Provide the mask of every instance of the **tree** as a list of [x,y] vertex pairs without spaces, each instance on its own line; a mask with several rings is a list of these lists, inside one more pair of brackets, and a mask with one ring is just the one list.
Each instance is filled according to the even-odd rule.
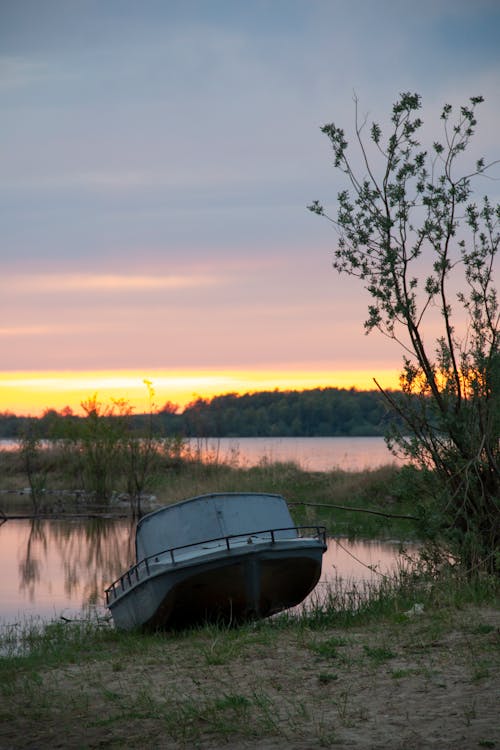
[[131,413],[130,403],[123,399],[113,399],[111,405],[104,405],[98,399],[96,393],[80,404],[85,414],[85,418],[74,425],[76,429],[76,438],[83,464],[83,476],[86,490],[92,494],[97,502],[110,500],[118,474],[122,452],[123,439],[126,432],[126,423]]
[[29,484],[34,514],[38,514],[42,508],[42,501],[46,489],[47,469],[43,464],[41,441],[39,434],[38,424],[34,419],[29,419],[19,439],[19,443],[20,455],[22,459]]
[[178,414],[179,410],[179,405],[169,400],[167,400],[164,404],[158,411],[157,413],[161,414],[165,414],[172,415]]
[[[145,378],[144,383],[148,391],[149,407],[149,412],[144,431],[134,435],[131,429],[131,424],[128,425],[128,433],[123,441],[123,456],[125,464],[125,471],[127,482],[127,492],[129,497],[132,514],[140,518],[143,514],[142,509],[142,502],[144,494],[151,484],[154,478],[154,473],[158,459],[160,449],[164,442],[155,437],[153,427],[154,397],[155,393],[152,382]],[[128,412],[129,417],[132,413],[131,407]]]
[[391,408],[400,416],[401,429],[395,427],[388,437],[389,446],[409,457],[422,471],[431,500],[424,511],[428,524],[434,519],[447,548],[470,570],[482,568],[500,573],[500,519],[500,369],[498,300],[492,277],[499,244],[500,207],[484,197],[480,203],[472,202],[473,182],[495,163],[487,164],[483,158],[467,169],[468,149],[476,128],[476,110],[483,97],[474,97],[457,112],[447,103],[441,112],[442,138],[425,151],[419,142],[421,98],[418,94],[403,93],[394,105],[388,137],[384,136],[380,125],[373,122],[367,134],[367,119],[360,120],[355,99],[355,137],[361,159],[360,175],[355,168],[343,130],[332,123],[322,127],[333,149],[335,167],[343,172],[349,187],[338,194],[337,217],[332,219],[317,200],[307,208],[331,221],[340,233],[333,264],[338,272],[358,277],[370,295],[365,331],[377,330],[404,348],[404,365],[400,376],[401,394],[387,392],[375,381]]

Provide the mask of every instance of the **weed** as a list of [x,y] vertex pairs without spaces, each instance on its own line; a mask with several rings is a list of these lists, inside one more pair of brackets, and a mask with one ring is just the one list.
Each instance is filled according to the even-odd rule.
[[485,623],[481,623],[476,626],[472,627],[469,631],[472,635],[485,635],[491,633],[495,631],[495,626]]
[[251,704],[251,701],[246,696],[239,694],[224,694],[223,698],[215,699],[214,708],[218,710],[230,710],[237,712],[246,711]]
[[323,685],[325,685],[338,680],[338,674],[334,673],[326,673],[322,672],[324,673],[319,673],[318,678],[318,682]]
[[485,679],[489,678],[491,675],[491,671],[490,667],[480,663],[474,670],[472,677],[472,680],[475,682]]
[[477,718],[476,703],[474,699],[470,706],[464,707],[464,722],[466,726],[470,726],[472,720]]
[[252,635],[251,626],[244,626],[239,629],[230,628],[222,624],[220,625],[206,625],[200,632],[203,637],[200,648],[205,663],[210,666],[218,666],[228,664],[240,655],[244,649],[248,641],[252,639]]
[[337,710],[339,718],[342,724],[347,727],[352,725],[348,709],[349,697],[349,692],[345,690],[340,692],[338,700],[336,702]]
[[327,659],[338,659],[338,648],[346,645],[347,641],[345,639],[337,637],[333,637],[326,640],[320,641],[316,641],[309,645],[310,649],[321,657]]
[[317,720],[315,726],[315,733],[317,737],[317,743],[319,747],[329,748],[339,744],[339,739],[333,722],[323,715],[321,715]]
[[385,647],[371,647],[367,645],[363,646],[364,651],[369,658],[376,663],[380,663],[395,658],[396,654],[389,649]]

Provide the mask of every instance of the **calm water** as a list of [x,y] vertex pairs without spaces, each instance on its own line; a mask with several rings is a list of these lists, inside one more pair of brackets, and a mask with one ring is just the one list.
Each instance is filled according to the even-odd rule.
[[[130,520],[90,520],[10,521],[0,526],[0,620],[10,623],[33,615],[48,619],[63,615],[71,618],[90,606],[103,613],[103,589],[134,562],[134,541],[135,525]],[[339,468],[346,470],[360,470],[377,467],[395,461],[382,438],[319,438],[247,438],[191,439],[189,449],[207,461],[227,461],[240,466],[252,466],[264,461],[294,461],[306,470],[323,471]],[[351,543],[346,540],[331,540],[323,561],[323,572],[319,588],[337,576],[358,581],[377,578],[378,574],[369,570],[366,565],[377,568],[382,574],[397,565],[398,544],[367,541]],[[16,448],[15,441],[0,441],[0,448]]]
[[189,443],[191,450],[206,460],[229,461],[240,466],[251,466],[263,461],[292,461],[298,464],[304,469],[314,471],[326,471],[336,468],[353,471],[377,468],[383,465],[400,462],[389,452],[383,437],[321,437],[295,438],[245,438],[191,439]]
[[[206,461],[227,461],[242,467],[252,466],[264,461],[292,461],[298,464],[304,469],[314,471],[326,471],[336,468],[353,471],[377,468],[382,465],[399,462],[388,450],[383,437],[329,437],[291,438],[193,438],[187,441],[192,454],[200,457]],[[13,440],[0,440],[0,449],[9,450],[17,449],[18,443]]]
[[[3,624],[18,622],[31,617],[47,619],[81,616],[81,612],[89,607],[95,607],[99,614],[104,614],[103,589],[134,562],[134,544],[135,524],[128,520],[79,520],[74,521],[62,520],[11,520],[0,526],[0,620]],[[320,588],[337,576],[359,582],[378,578],[378,573],[367,569],[367,564],[384,574],[397,566],[399,546],[395,543],[372,541],[349,542],[343,539],[332,539],[323,560],[323,570]]]

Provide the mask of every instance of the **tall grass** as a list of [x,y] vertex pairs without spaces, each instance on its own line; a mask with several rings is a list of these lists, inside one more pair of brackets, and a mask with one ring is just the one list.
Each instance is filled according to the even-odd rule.
[[[174,445],[172,450],[160,451],[155,458],[154,473],[150,485],[154,506],[168,504],[196,495],[214,492],[269,492],[283,495],[292,506],[294,517],[298,523],[323,523],[332,533],[350,536],[378,537],[390,535],[401,539],[416,538],[415,525],[407,521],[393,521],[353,511],[308,507],[304,504],[358,506],[400,514],[414,514],[416,501],[405,488],[405,470],[392,466],[358,472],[345,471],[338,469],[326,472],[314,472],[303,470],[296,463],[263,461],[258,466],[242,467],[235,461],[223,462],[215,455],[207,460],[200,460],[196,452],[184,455]],[[46,491],[42,501],[41,511],[71,511],[93,503],[93,498],[83,492],[84,482],[78,456],[72,448],[62,441],[45,445],[39,457],[45,478]],[[24,466],[19,451],[0,451],[0,492],[24,490],[28,485]],[[4,510],[31,508],[30,495],[0,494],[0,508]],[[113,498],[127,495],[127,477],[125,472],[117,477],[113,490]],[[107,509],[115,507],[111,499]]]
[[308,603],[267,619],[237,626],[210,624],[186,630],[149,633],[116,631],[108,619],[100,618],[90,610],[81,620],[73,622],[62,621],[45,622],[40,619],[30,619],[17,624],[0,626],[0,683],[13,666],[22,666],[34,669],[66,663],[80,663],[94,659],[132,656],[169,640],[187,642],[199,636],[213,644],[203,658],[210,664],[228,662],[238,653],[238,645],[257,638],[268,646],[277,630],[295,631],[354,627],[382,621],[402,622],[427,612],[442,613],[472,605],[500,606],[500,585],[495,577],[482,574],[472,577],[451,566],[439,571],[428,569],[417,560],[408,560],[395,573],[382,576],[377,581],[355,582],[339,578],[324,586]]
[[430,567],[419,558],[407,558],[393,574],[381,576],[377,581],[354,582],[339,577],[319,588],[306,604],[278,616],[277,623],[314,629],[330,627],[349,627],[385,619],[400,621],[418,616],[427,610],[438,611],[461,608],[467,605],[500,604],[500,586],[496,577],[485,575],[470,576],[467,572],[451,565],[442,566],[439,570]]

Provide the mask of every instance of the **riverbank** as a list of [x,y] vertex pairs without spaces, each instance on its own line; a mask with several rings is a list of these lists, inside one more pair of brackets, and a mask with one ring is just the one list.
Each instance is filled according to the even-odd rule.
[[[170,455],[160,455],[149,477],[141,503],[141,510],[146,513],[158,507],[202,494],[217,492],[263,492],[281,494],[286,498],[298,523],[319,523],[326,526],[331,533],[369,538],[389,537],[410,540],[416,539],[419,533],[414,521],[394,518],[393,516],[413,516],[418,503],[411,468],[388,465],[361,471],[334,469],[330,471],[311,471],[301,468],[297,463],[265,460],[254,466],[242,466],[221,460],[216,454],[202,461],[192,456],[181,460]],[[37,475],[40,485],[35,509],[24,462],[18,452],[0,450],[0,510],[9,515],[27,515],[96,514],[130,514],[133,504],[127,492],[127,479],[125,471],[116,475],[108,498],[98,500],[85,487],[86,480],[77,455],[57,447],[40,451]],[[350,511],[350,507],[367,509],[370,513]]]
[[[355,611],[344,607],[339,597],[331,608],[292,620],[286,616],[236,629],[204,628],[186,633],[145,635],[118,633],[108,626],[88,623],[59,623],[25,633],[25,655],[0,658],[0,693],[2,697],[0,748],[147,748],[259,748],[263,750],[304,750],[315,747],[340,747],[394,750],[404,747],[447,750],[469,750],[476,747],[499,747],[498,711],[500,623],[498,591],[483,582],[427,581],[425,586],[415,580],[399,586],[398,592],[386,589]],[[4,654],[9,641],[2,642]]]

